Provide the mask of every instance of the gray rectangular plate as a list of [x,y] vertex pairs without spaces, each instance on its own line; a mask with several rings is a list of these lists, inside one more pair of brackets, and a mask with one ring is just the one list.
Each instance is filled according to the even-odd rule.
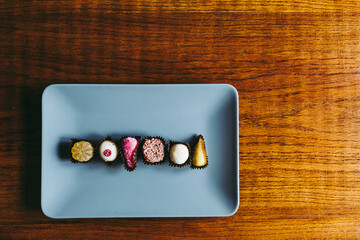
[[[235,88],[226,84],[129,85],[79,84],[57,84],[48,86],[44,91],[42,101],[42,170],[41,203],[43,212],[50,218],[89,218],[112,217],[185,217],[230,216],[236,212],[239,204],[238,121],[238,95]],[[183,168],[174,168],[167,164],[151,166],[145,165],[140,161],[134,172],[127,172],[122,163],[112,167],[107,167],[99,160],[84,164],[72,164],[69,159],[68,149],[64,149],[71,138],[83,138],[93,140],[101,140],[110,134],[115,140],[124,135],[161,136],[167,140],[188,141],[197,134],[202,134],[205,140],[209,161],[208,168],[195,170],[187,166]]]

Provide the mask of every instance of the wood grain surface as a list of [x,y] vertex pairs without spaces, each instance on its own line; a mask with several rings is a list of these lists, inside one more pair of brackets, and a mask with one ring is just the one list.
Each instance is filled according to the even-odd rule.
[[[355,0],[287,1],[283,0],[207,1],[130,0],[122,1],[109,0],[99,1],[70,0],[28,1],[8,1],[0,0],[0,239],[181,239],[185,238],[202,239],[360,239],[360,2]],[[44,216],[40,208],[41,94],[44,88],[51,83],[228,83],[237,88],[239,94],[240,160],[240,208],[234,216],[223,218],[88,219],[54,220]]]

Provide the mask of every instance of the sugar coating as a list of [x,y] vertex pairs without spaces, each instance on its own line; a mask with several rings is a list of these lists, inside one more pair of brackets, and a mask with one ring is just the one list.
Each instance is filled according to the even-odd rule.
[[81,162],[86,162],[90,160],[93,156],[93,153],[94,149],[90,142],[86,141],[79,141],[81,142],[76,142],[73,146],[71,150],[72,156],[74,160]]
[[165,147],[163,141],[157,138],[152,138],[150,139],[146,139],[143,145],[143,153],[145,160],[151,163],[154,163],[159,162],[163,160],[165,155]]
[[136,138],[130,137],[126,137],[128,138],[123,139],[122,144],[123,152],[127,166],[130,168],[134,168],[136,163],[136,156],[137,158],[136,150],[138,146],[138,141]]

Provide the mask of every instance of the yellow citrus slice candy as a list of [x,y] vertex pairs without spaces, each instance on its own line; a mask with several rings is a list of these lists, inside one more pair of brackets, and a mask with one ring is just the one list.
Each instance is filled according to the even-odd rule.
[[90,160],[93,157],[94,149],[90,142],[86,141],[79,141],[74,144],[71,150],[72,156],[74,160],[81,162],[86,162]]

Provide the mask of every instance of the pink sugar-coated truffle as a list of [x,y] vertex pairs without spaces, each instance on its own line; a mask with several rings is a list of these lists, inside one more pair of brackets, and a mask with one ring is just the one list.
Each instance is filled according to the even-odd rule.
[[126,137],[128,138],[123,139],[122,147],[123,149],[123,153],[125,158],[126,164],[129,168],[134,168],[136,164],[136,152],[138,145],[138,141],[136,138],[130,137]]

